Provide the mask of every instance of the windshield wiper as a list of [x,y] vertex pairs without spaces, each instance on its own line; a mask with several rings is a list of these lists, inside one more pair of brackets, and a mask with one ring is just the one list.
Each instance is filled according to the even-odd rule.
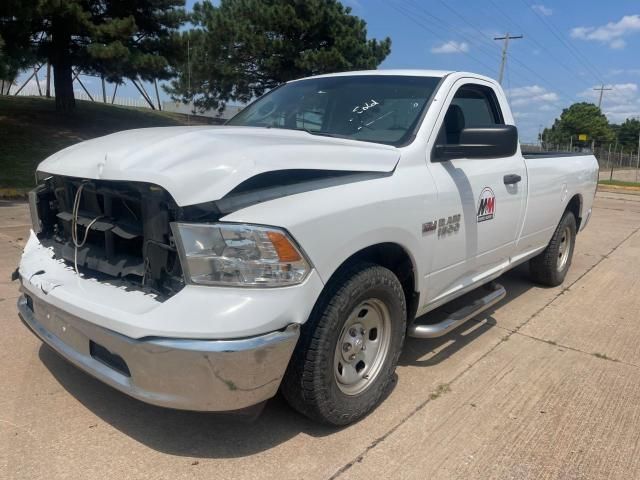
[[344,135],[326,132],[314,130],[312,130],[305,128],[293,128],[277,127],[275,128],[280,128],[299,131],[303,131],[312,135],[321,136],[323,136],[337,138],[352,139],[351,137]]
[[291,130],[298,131],[302,131],[312,135],[346,139],[360,141],[360,140],[347,135],[343,135],[339,134],[312,130],[305,128],[296,128],[282,127],[270,125],[264,125],[264,128],[271,129],[271,128],[278,129]]

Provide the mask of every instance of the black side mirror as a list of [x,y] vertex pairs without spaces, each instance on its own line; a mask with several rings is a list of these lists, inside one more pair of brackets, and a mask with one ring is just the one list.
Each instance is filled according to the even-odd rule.
[[434,148],[433,155],[435,161],[444,161],[459,158],[497,158],[506,157],[514,155],[517,150],[518,142],[518,137],[517,128],[512,125],[493,125],[486,127],[482,127],[466,128],[460,131],[459,139],[459,143],[455,144],[437,144]]

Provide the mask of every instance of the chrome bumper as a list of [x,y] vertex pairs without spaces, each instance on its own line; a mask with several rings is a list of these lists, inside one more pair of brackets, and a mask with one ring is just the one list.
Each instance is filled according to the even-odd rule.
[[197,411],[228,411],[239,410],[259,403],[275,395],[299,336],[299,325],[292,324],[284,330],[250,338],[234,340],[198,340],[159,338],[133,339],[95,325],[61,310],[29,294],[20,296],[18,303],[19,316],[32,332],[70,362],[105,383],[137,399],[158,406]]

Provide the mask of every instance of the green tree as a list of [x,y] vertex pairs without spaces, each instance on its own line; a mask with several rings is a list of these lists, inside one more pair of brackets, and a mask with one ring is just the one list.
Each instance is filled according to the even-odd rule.
[[[8,58],[4,52],[4,41],[0,35],[0,82],[4,80],[9,80],[9,63]],[[0,95],[4,94],[3,88],[4,86],[3,84],[0,88]]]
[[1,0],[0,6],[0,94],[6,93],[18,74],[20,70],[32,65],[36,60],[31,38],[31,22],[36,0]]
[[617,133],[618,142],[625,151],[637,151],[639,146],[640,126],[640,120],[634,118],[632,119],[626,119],[619,127]]
[[166,90],[177,100],[194,103],[200,109],[215,108],[222,110],[228,100],[246,102],[289,80],[322,73],[363,69],[375,69],[390,52],[391,40],[387,38],[381,41],[367,38],[366,23],[336,0],[221,0],[218,7],[207,1],[195,4],[192,21],[196,28],[184,34],[183,41],[189,44],[190,62],[181,66],[179,75]]
[[552,128],[546,128],[542,134],[542,138],[545,143],[553,145],[558,144],[567,144],[571,142],[571,137],[573,137],[573,144],[577,142],[579,134],[587,134],[589,143],[594,139],[596,143],[603,144],[613,141],[614,135],[606,117],[596,105],[584,102],[574,104],[563,110],[561,116],[555,120]]
[[[15,24],[27,25],[32,50],[38,58],[48,60],[53,67],[56,98],[56,108],[60,111],[71,111],[75,106],[73,87],[74,70],[84,73],[102,75],[109,81],[121,82],[126,78],[149,80],[156,78],[171,78],[172,66],[180,52],[177,30],[186,19],[183,0],[26,0],[32,8],[21,8],[0,17],[0,36],[6,30],[20,30]],[[16,0],[2,0],[11,3],[21,3]],[[16,40],[15,45],[24,46],[22,42]]]

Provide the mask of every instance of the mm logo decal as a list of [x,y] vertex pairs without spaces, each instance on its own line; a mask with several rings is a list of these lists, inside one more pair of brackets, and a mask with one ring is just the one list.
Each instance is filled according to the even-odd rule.
[[496,201],[494,193],[491,188],[485,187],[482,191],[479,198],[477,214],[477,223],[493,219],[495,215]]

